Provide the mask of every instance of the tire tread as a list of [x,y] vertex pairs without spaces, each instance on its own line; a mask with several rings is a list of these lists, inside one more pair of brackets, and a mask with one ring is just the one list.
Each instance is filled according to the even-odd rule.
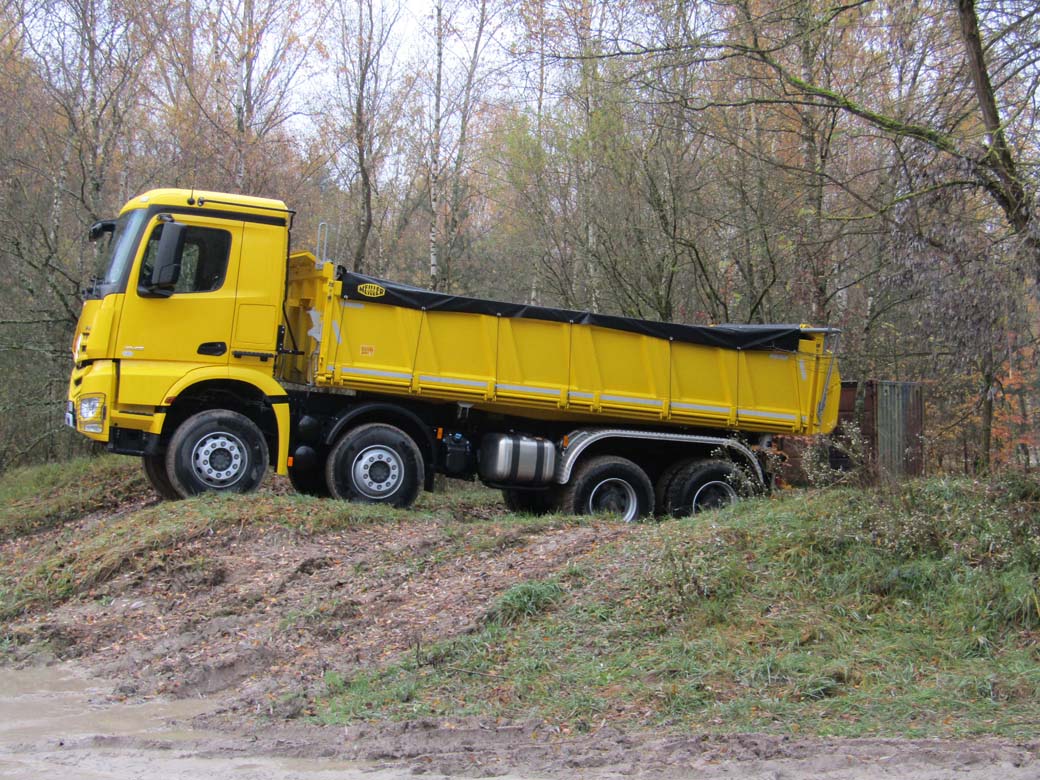
[[[404,509],[414,503],[422,488],[425,468],[421,451],[413,439],[404,430],[385,423],[366,423],[343,433],[330,452],[325,467],[326,483],[331,496],[338,499],[371,503],[382,503]],[[415,472],[411,481],[403,485],[385,501],[375,501],[359,493],[352,492],[349,485],[344,486],[340,485],[337,473],[341,456],[364,437],[377,432],[388,436],[399,437],[406,454],[411,457]]]
[[640,506],[635,519],[638,520],[653,511],[654,503],[654,488],[644,470],[634,462],[626,458],[608,455],[591,456],[578,466],[567,485],[563,486],[560,496],[560,511],[570,514],[585,514],[583,507],[585,490],[590,482],[612,472],[617,476],[629,479],[635,489]]

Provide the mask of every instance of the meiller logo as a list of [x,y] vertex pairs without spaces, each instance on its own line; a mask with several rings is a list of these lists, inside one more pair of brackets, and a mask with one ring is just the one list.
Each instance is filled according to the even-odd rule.
[[372,283],[365,283],[358,286],[357,289],[359,293],[367,297],[376,298],[384,296],[386,291],[382,286]]

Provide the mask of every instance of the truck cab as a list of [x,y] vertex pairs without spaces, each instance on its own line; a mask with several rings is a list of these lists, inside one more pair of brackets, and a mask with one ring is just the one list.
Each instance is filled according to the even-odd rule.
[[[277,349],[292,212],[281,201],[228,194],[171,189],[151,190],[125,204],[117,219],[94,224],[90,238],[106,241],[104,272],[87,295],[76,330],[66,421],[85,436],[108,444],[112,451],[155,458],[161,456],[172,418],[178,422],[210,405],[216,395],[230,400],[231,410],[250,419],[261,430],[271,463],[284,474],[288,443],[288,416],[284,391],[273,377]],[[213,472],[226,475],[228,467]]]

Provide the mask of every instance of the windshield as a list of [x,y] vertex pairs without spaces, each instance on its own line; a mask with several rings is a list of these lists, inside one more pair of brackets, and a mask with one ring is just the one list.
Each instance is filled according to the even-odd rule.
[[146,219],[146,210],[138,209],[124,214],[116,220],[114,229],[109,238],[102,260],[102,274],[96,284],[93,297],[103,297],[108,294],[125,291],[127,279],[143,223]]

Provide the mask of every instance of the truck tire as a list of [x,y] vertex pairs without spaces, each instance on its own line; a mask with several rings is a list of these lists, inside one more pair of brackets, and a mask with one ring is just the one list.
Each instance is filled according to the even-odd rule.
[[510,511],[516,513],[534,515],[544,515],[552,512],[558,505],[557,497],[551,489],[524,490],[507,488],[502,490],[504,502]]
[[387,424],[373,423],[360,426],[345,433],[332,449],[326,464],[326,480],[330,493],[334,498],[371,503],[383,503],[402,508],[410,506],[416,499],[422,486],[424,473],[424,462],[418,446],[404,431]]
[[694,459],[686,458],[674,462],[665,468],[655,483],[654,490],[655,501],[654,510],[655,515],[665,517],[670,516],[670,507],[668,503],[668,492],[675,477],[692,463]]
[[691,463],[674,477],[669,487],[666,502],[669,511],[673,517],[682,517],[731,505],[740,499],[737,487],[732,481],[737,469],[732,462],[720,460],[699,460]]
[[294,467],[288,467],[288,478],[294,489],[300,494],[323,498],[327,498],[331,495],[323,468],[305,470]]
[[560,511],[572,514],[618,514],[624,522],[632,522],[650,513],[654,505],[654,490],[649,478],[641,467],[628,459],[612,456],[594,456],[580,464],[563,490]]
[[257,425],[245,415],[229,410],[217,409],[200,412],[190,417],[179,426],[172,437],[166,453],[166,471],[172,488],[183,498],[209,491],[243,493],[253,491],[260,485],[267,470],[269,455],[266,440]]
[[148,480],[160,498],[167,500],[178,500],[182,498],[181,494],[174,488],[167,473],[165,461],[165,453],[151,455],[147,454],[142,456],[142,466]]

